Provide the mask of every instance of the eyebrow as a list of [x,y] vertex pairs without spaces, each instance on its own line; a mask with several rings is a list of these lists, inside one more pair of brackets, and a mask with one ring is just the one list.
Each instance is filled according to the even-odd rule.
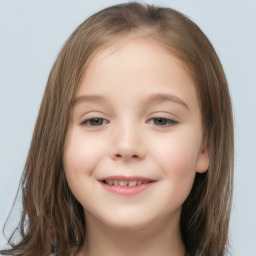
[[74,99],[72,103],[73,106],[84,102],[100,102],[105,101],[104,97],[99,95],[81,95],[83,96],[79,96]]
[[[143,101],[143,105],[159,104],[163,102],[170,101],[180,105],[186,109],[189,110],[189,106],[182,100],[178,97],[170,94],[159,93],[157,93],[151,95]],[[84,102],[104,102],[106,101],[105,97],[104,97],[100,95],[83,95],[75,98],[72,103],[73,106]]]
[[158,104],[163,102],[170,101],[180,105],[186,109],[189,110],[189,106],[182,100],[178,97],[170,94],[158,93],[157,94],[153,94],[148,97],[145,101],[144,104],[149,104],[147,105],[154,104]]

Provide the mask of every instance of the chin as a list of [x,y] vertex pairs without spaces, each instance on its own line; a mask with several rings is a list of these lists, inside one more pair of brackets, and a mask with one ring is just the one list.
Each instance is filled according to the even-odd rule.
[[140,221],[136,220],[136,221],[130,219],[128,220],[121,219],[123,220],[117,221],[119,222],[115,221],[115,223],[109,223],[109,226],[113,228],[114,230],[121,231],[134,232],[146,229],[149,225],[150,225],[151,221],[144,221],[146,220]]
[[[163,214],[162,212],[146,211],[141,212],[137,211],[129,212],[126,208],[126,212],[122,211],[118,213],[114,212],[108,214],[104,216],[99,216],[100,222],[108,229],[119,232],[142,232],[140,233],[146,232],[150,232],[150,230],[163,229],[170,220],[173,219],[169,214]],[[179,217],[180,211],[177,211],[174,218],[179,223]]]

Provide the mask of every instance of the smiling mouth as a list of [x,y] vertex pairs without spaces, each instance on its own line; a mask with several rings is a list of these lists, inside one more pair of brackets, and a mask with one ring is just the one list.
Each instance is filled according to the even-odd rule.
[[124,180],[103,180],[103,184],[104,183],[111,186],[129,187],[140,186],[138,185],[146,184],[151,182],[153,181],[149,181],[135,180],[128,181]]
[[146,177],[132,176],[128,177],[124,176],[109,176],[99,180],[103,187],[104,188],[109,192],[123,196],[134,196],[141,193],[154,185],[157,181]]

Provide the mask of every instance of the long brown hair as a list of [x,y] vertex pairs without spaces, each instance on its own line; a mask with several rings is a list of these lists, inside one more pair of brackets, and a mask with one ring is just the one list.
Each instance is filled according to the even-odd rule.
[[23,195],[23,209],[20,223],[17,229],[21,235],[19,243],[12,245],[10,237],[9,242],[13,248],[0,252],[5,255],[46,255],[50,253],[50,247],[46,239],[47,228],[53,226],[58,240],[57,247],[59,255],[70,255],[72,251],[77,252],[83,244],[86,236],[86,224],[82,207],[72,194],[66,182],[62,161],[63,151],[73,99],[82,78],[90,61],[98,50],[123,37],[136,36],[150,37],[179,58],[184,61],[194,79],[200,105],[205,134],[208,142],[210,158],[210,166],[206,173],[196,175],[194,185],[189,196],[183,205],[180,224],[183,240],[186,247],[187,254],[193,256],[221,256],[226,254],[228,241],[228,232],[233,183],[233,126],[231,102],[226,79],[220,62],[210,42],[199,28],[189,19],[182,14],[170,8],[164,8],[132,2],[109,7],[93,15],[78,27],[65,44],[58,56],[50,73],[34,132],[21,183],[21,187]]

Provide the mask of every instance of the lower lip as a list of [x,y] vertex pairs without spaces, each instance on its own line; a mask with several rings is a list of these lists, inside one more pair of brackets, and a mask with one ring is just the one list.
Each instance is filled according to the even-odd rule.
[[151,187],[151,186],[155,184],[155,182],[151,182],[139,185],[133,186],[123,186],[125,187],[112,185],[105,184],[105,183],[101,181],[102,182],[100,182],[105,189],[110,192],[121,195],[130,196],[136,195],[146,190]]

